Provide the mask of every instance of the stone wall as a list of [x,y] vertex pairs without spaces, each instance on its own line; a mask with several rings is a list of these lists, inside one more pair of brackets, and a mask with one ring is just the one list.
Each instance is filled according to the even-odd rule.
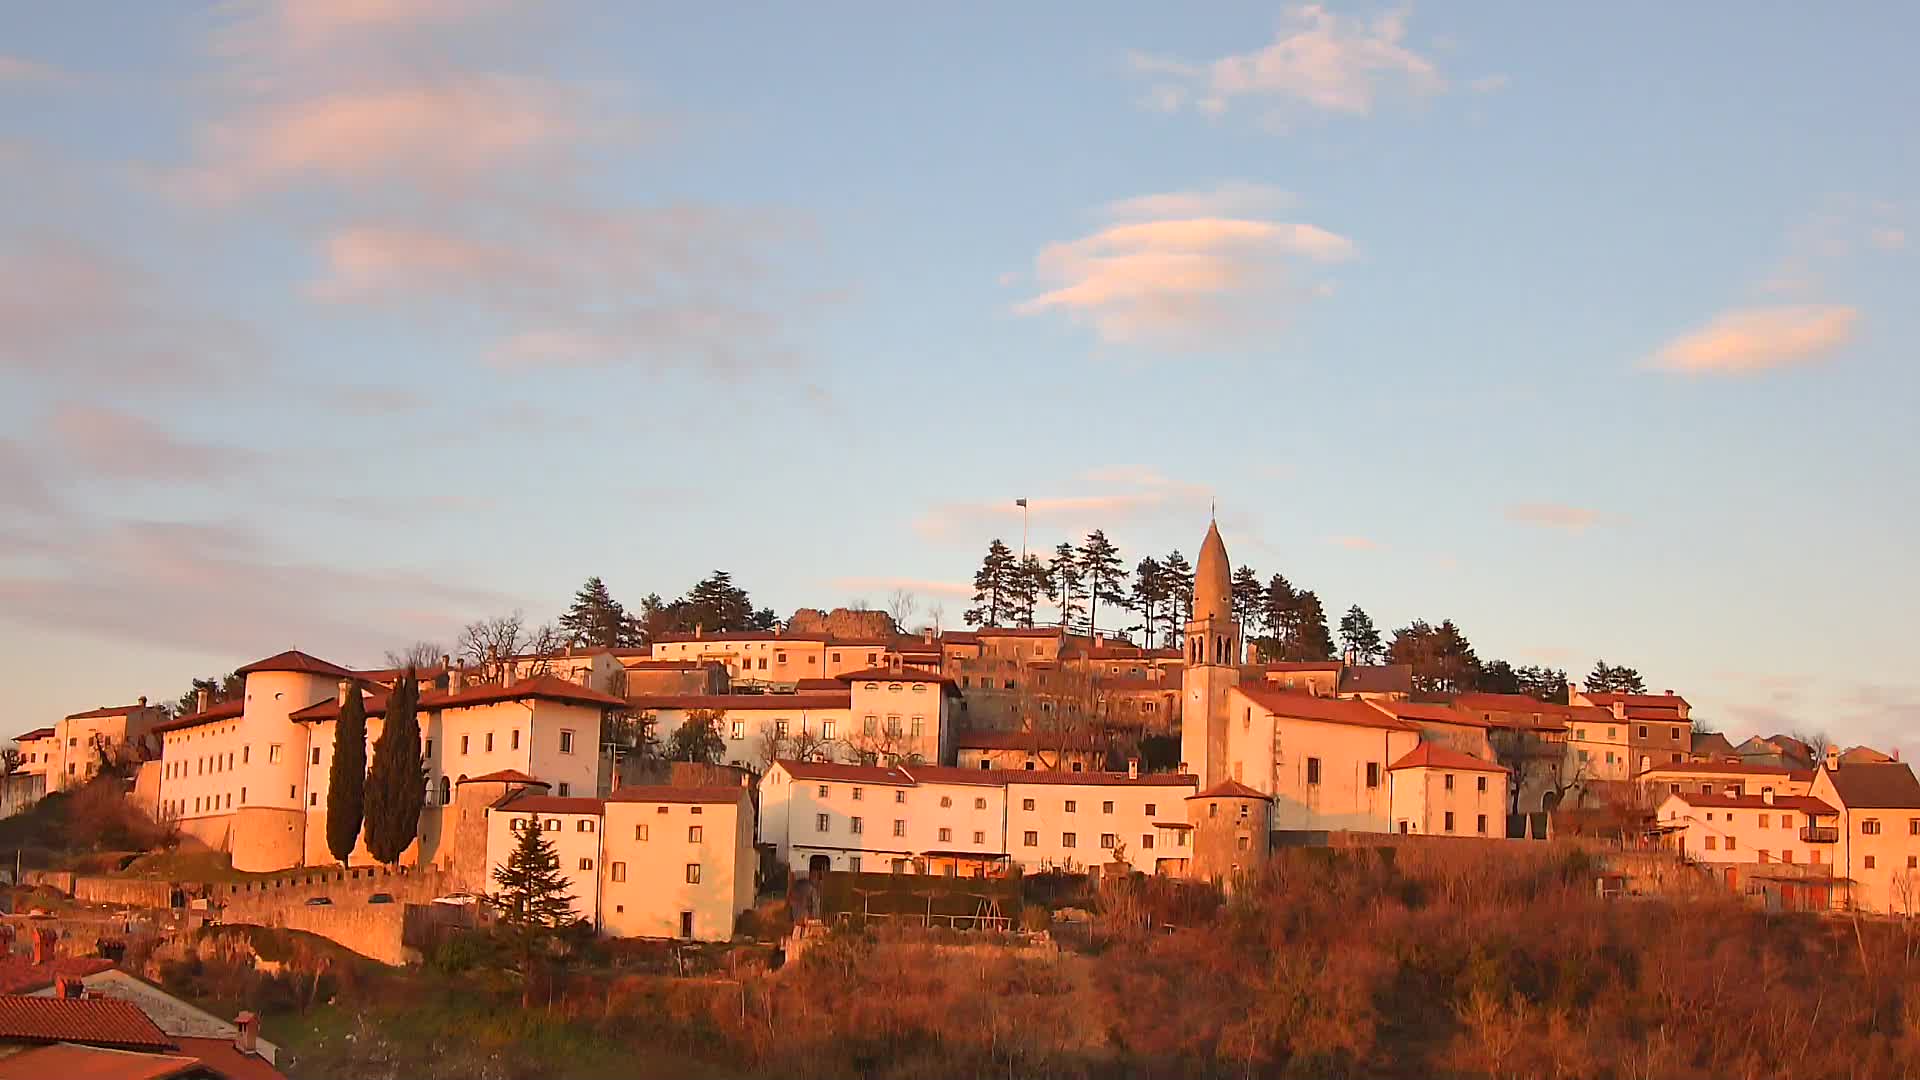
[[[396,872],[379,866],[304,871],[261,880],[218,885],[213,895],[221,908],[223,922],[276,925],[261,921],[289,908],[304,906],[309,899],[323,896],[332,901],[332,906],[346,908],[393,907],[397,910],[404,902],[423,903],[452,889],[449,876],[433,869],[402,867]],[[376,893],[388,893],[396,899],[393,905],[368,905],[367,898]]]
[[72,897],[80,902],[155,908],[169,908],[172,902],[173,888],[170,882],[127,878],[85,876],[74,879]]
[[253,920],[228,920],[234,922],[303,931],[324,937],[358,954],[383,963],[398,966],[419,961],[419,954],[403,944],[405,906],[400,903],[370,905],[365,903],[341,903],[337,901],[332,905],[310,907],[302,903],[281,907]]

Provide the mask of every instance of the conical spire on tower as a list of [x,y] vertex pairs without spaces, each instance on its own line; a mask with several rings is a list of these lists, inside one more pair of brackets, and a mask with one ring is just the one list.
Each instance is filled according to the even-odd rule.
[[1192,618],[1196,622],[1211,619],[1223,621],[1231,619],[1232,610],[1230,561],[1215,523],[1211,523],[1200,550],[1195,570]]

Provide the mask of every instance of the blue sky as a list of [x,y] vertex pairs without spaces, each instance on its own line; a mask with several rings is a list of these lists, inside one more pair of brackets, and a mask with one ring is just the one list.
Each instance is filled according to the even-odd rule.
[[550,618],[589,573],[630,603],[724,567],[776,611],[884,598],[902,584],[957,622],[963,583],[993,535],[1018,542],[1014,497],[1032,498],[1034,547],[1103,526],[1129,557],[1196,547],[1214,498],[1234,559],[1316,589],[1333,612],[1359,602],[1384,626],[1453,617],[1485,656],[1586,670],[1597,656],[1634,665],[1730,731],[1825,730],[1844,740],[1902,744],[1920,713],[1920,684],[1901,634],[1920,594],[1907,561],[1915,528],[1916,148],[1915,13],[1896,4],[1816,16],[1788,4],[1208,6],[1202,18],[1161,5],[667,6],[359,0],[355,2],[133,6],[15,11],[0,42],[0,638],[17,726],[140,693],[173,697],[189,679],[294,645],[352,664],[497,610]]

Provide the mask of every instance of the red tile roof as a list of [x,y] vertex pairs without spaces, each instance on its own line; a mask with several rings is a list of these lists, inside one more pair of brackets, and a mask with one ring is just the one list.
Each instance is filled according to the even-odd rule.
[[744,787],[715,785],[686,787],[667,785],[630,785],[612,791],[605,802],[719,804],[734,804],[747,797],[748,789]]
[[815,677],[797,679],[794,685],[794,693],[808,693],[813,692],[838,693],[846,691],[846,684],[837,678]]
[[1390,765],[1388,771],[1415,768],[1432,768],[1499,773],[1506,773],[1510,770],[1493,762],[1448,748],[1432,742],[1422,742],[1419,746]]
[[[68,1043],[54,1043],[0,1059],[0,1080],[128,1080],[171,1080],[176,1077],[199,1077],[207,1075],[202,1060],[193,1056],[107,1049]],[[234,1080],[245,1080],[250,1074],[236,1074]],[[225,1079],[229,1074],[223,1071],[218,1074]]]
[[111,961],[96,957],[71,957],[57,958],[47,964],[33,964],[30,957],[23,955],[0,958],[0,994],[25,994],[54,985],[57,976],[63,975],[83,978],[113,969],[114,965]]
[[544,787],[552,787],[545,781],[539,780],[523,772],[512,769],[504,769],[478,776],[461,778],[455,783],[514,783],[538,785]]
[[1319,698],[1305,693],[1276,690],[1271,688],[1242,685],[1234,688],[1235,692],[1243,694],[1262,708],[1276,715],[1291,718],[1355,726],[1414,732],[1419,730],[1416,726],[1397,719],[1363,702],[1328,698]]
[[297,650],[289,650],[237,668],[235,674],[242,676],[254,673],[275,672],[286,672],[347,678],[354,678],[354,672]]
[[44,727],[29,731],[15,737],[16,742],[28,741],[53,737],[56,731],[51,727]]
[[1652,766],[1643,773],[1643,777],[1652,778],[1657,774],[1712,774],[1766,776],[1783,776],[1797,782],[1812,782],[1813,770],[1797,770],[1788,767],[1734,762],[1682,762],[1657,764]]
[[176,1036],[181,1052],[199,1059],[225,1080],[287,1080],[286,1075],[258,1055],[241,1053],[229,1038],[212,1038]]
[[887,668],[873,668],[839,674],[836,678],[843,682],[868,681],[884,681],[926,683],[940,683],[950,687],[955,685],[953,680],[935,672],[919,669],[904,667],[898,670]]
[[1207,798],[1249,798],[1272,802],[1272,797],[1237,781],[1228,779],[1214,785],[1206,790],[1187,797],[1189,800]]
[[1841,800],[1851,809],[1920,809],[1920,785],[1907,763],[1858,763],[1845,765],[1838,769],[1823,770]]
[[644,659],[622,665],[630,670],[702,670],[712,667],[725,667],[718,660],[685,659]]
[[1453,704],[1456,708],[1490,712],[1502,712],[1528,714],[1538,714],[1543,717],[1565,717],[1571,714],[1568,706],[1542,700],[1522,694],[1470,692],[1457,695],[1453,698]]
[[1001,787],[1006,783],[1005,778],[1015,770],[984,770],[920,764],[901,766],[916,782],[929,783],[941,783]]
[[1669,693],[1661,694],[1604,693],[1584,693],[1580,695],[1598,706],[1609,707],[1615,702],[1619,702],[1629,707],[1646,707],[1674,709],[1687,704],[1685,697]]
[[795,779],[855,782],[912,786],[914,781],[904,768],[793,760],[785,758],[774,761]]
[[839,693],[690,695],[634,695],[627,700],[630,707],[643,710],[660,709],[699,709],[746,712],[765,711],[799,711],[813,709],[845,709],[851,706],[851,692],[843,689]]
[[[545,675],[516,681],[513,685],[483,684],[468,687],[457,693],[446,691],[430,691],[419,695],[418,710],[423,712],[474,707],[502,702],[528,700],[545,700],[588,706],[623,707],[628,703],[625,699],[570,682],[556,676]],[[290,714],[290,719],[300,722],[337,720],[340,707],[336,696]],[[362,700],[367,716],[384,716],[390,702],[390,692],[374,687],[368,687]]]
[[102,997],[76,998],[42,997],[8,994],[0,996],[0,1042],[72,1042],[125,1049],[170,1050],[175,1045],[141,1009],[127,1001]]
[[1057,627],[984,627],[973,632],[976,639],[1015,637],[1020,638],[1056,638],[1062,636],[1063,631]]
[[1255,665],[1259,670],[1270,673],[1302,673],[1337,672],[1344,666],[1338,661],[1305,661],[1303,662],[1274,662]]
[[151,707],[143,704],[132,704],[123,706],[107,707],[103,706],[95,709],[68,715],[64,719],[73,720],[78,719],[101,718],[126,715]]
[[1146,773],[1134,778],[1125,773],[1002,770],[997,774],[1004,777],[1009,785],[1031,784],[1052,785],[1119,786],[1194,786],[1197,778],[1190,774],[1160,773]]
[[1396,701],[1370,700],[1367,704],[1405,721],[1435,723],[1482,728],[1490,727],[1488,721],[1455,710],[1443,704]]
[[166,733],[215,722],[236,719],[243,715],[245,702],[243,698],[236,699],[212,705],[205,711],[181,717],[155,725],[151,730],[156,733]]
[[492,808],[512,812],[543,813],[598,816],[604,813],[605,800],[597,798],[556,796],[527,793],[520,793],[503,802],[495,803]]
[[[340,712],[339,699],[335,696],[293,712],[289,715],[289,719],[298,722],[337,720]],[[384,717],[391,692],[382,686],[362,686],[362,706],[366,716],[373,717]]]
[[721,642],[752,641],[771,641],[850,644],[882,644],[877,641],[862,640],[857,642],[835,638],[826,634],[791,634],[773,631],[728,631],[724,632],[678,633],[656,635],[654,643],[695,643],[704,641]]
[[1837,810],[1822,800],[1808,796],[1776,795],[1770,802],[1760,795],[1729,795],[1722,793],[1679,792],[1666,795],[1670,799],[1681,799],[1691,806],[1707,808],[1751,809],[1763,811],[1773,809],[1793,810],[1816,815],[1837,815]]

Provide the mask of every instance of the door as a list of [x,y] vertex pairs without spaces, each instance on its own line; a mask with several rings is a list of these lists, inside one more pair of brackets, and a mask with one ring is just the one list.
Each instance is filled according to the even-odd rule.
[[694,913],[690,911],[681,911],[680,916],[680,938],[691,939],[694,934]]
[[809,876],[817,880],[824,877],[831,869],[831,862],[829,857],[823,854],[814,854],[809,861]]

